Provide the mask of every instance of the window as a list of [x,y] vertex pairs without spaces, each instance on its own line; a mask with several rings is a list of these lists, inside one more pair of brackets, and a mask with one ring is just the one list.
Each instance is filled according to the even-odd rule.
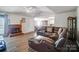
[[37,18],[33,19],[35,20],[35,26],[40,26],[38,27],[43,26],[47,26],[54,25],[55,21],[55,17],[49,17],[45,18]]
[[50,17],[48,22],[49,26],[50,26],[54,25],[55,21],[55,18],[54,17]]
[[0,35],[3,35],[4,33],[4,32],[5,20],[4,16],[0,16]]
[[9,31],[8,33],[9,29],[8,27],[9,23],[8,15],[4,13],[0,13],[0,36],[8,36]]

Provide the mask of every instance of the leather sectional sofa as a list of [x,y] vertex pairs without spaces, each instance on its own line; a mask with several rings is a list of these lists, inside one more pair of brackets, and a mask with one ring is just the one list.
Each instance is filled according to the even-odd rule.
[[[42,39],[38,38],[37,40],[36,38],[33,38],[31,40],[29,40],[29,46],[34,50],[36,51],[39,51],[39,52],[60,52],[61,51],[62,52],[62,51],[67,51],[65,50],[66,40],[67,40],[67,28],[64,28],[64,27],[48,27],[48,26],[47,27],[41,27],[41,28],[35,30],[37,31],[37,38],[38,36],[43,36],[46,37],[46,38],[42,38]],[[48,39],[49,37],[50,39]],[[31,40],[33,40],[32,42]],[[47,40],[46,39],[47,38]],[[39,40],[41,40],[39,41]],[[50,41],[52,41],[50,42]],[[37,43],[37,42],[39,42]],[[44,39],[45,39],[45,40]]]
[[47,37],[48,37],[55,40],[57,39],[60,33],[59,34],[60,30],[58,29],[62,28],[63,29],[61,30],[66,29],[66,33],[64,34],[67,34],[67,28],[63,27],[56,27],[46,26],[42,26],[44,27],[37,28],[37,35],[41,35]]

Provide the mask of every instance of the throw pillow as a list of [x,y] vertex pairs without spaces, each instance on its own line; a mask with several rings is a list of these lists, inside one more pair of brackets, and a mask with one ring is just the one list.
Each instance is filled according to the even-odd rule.
[[63,30],[62,28],[59,28],[58,32],[58,36]]
[[55,42],[55,47],[58,48],[64,47],[63,46],[65,42],[65,39],[63,37],[59,39]]

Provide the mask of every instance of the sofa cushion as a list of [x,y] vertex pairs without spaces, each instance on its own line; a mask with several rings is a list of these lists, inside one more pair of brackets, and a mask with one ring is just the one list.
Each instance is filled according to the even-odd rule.
[[48,37],[52,38],[52,40],[56,41],[58,38],[58,34],[57,33],[53,33]]
[[63,36],[65,38],[66,37],[67,29],[65,28],[63,28],[63,30],[60,34],[60,36]]
[[64,33],[60,33],[58,37],[59,40],[61,38],[64,37]]
[[54,27],[54,33],[57,33],[60,27]]
[[47,32],[52,32],[52,27],[47,27]]
[[59,28],[58,32],[58,36],[63,30],[62,28]]

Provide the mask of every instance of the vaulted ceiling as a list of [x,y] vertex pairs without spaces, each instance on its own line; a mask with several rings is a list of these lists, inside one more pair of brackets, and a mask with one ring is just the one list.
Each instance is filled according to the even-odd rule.
[[11,13],[22,14],[30,16],[45,16],[52,15],[56,13],[60,13],[72,11],[76,10],[77,7],[75,6],[0,6],[0,11],[5,12]]

